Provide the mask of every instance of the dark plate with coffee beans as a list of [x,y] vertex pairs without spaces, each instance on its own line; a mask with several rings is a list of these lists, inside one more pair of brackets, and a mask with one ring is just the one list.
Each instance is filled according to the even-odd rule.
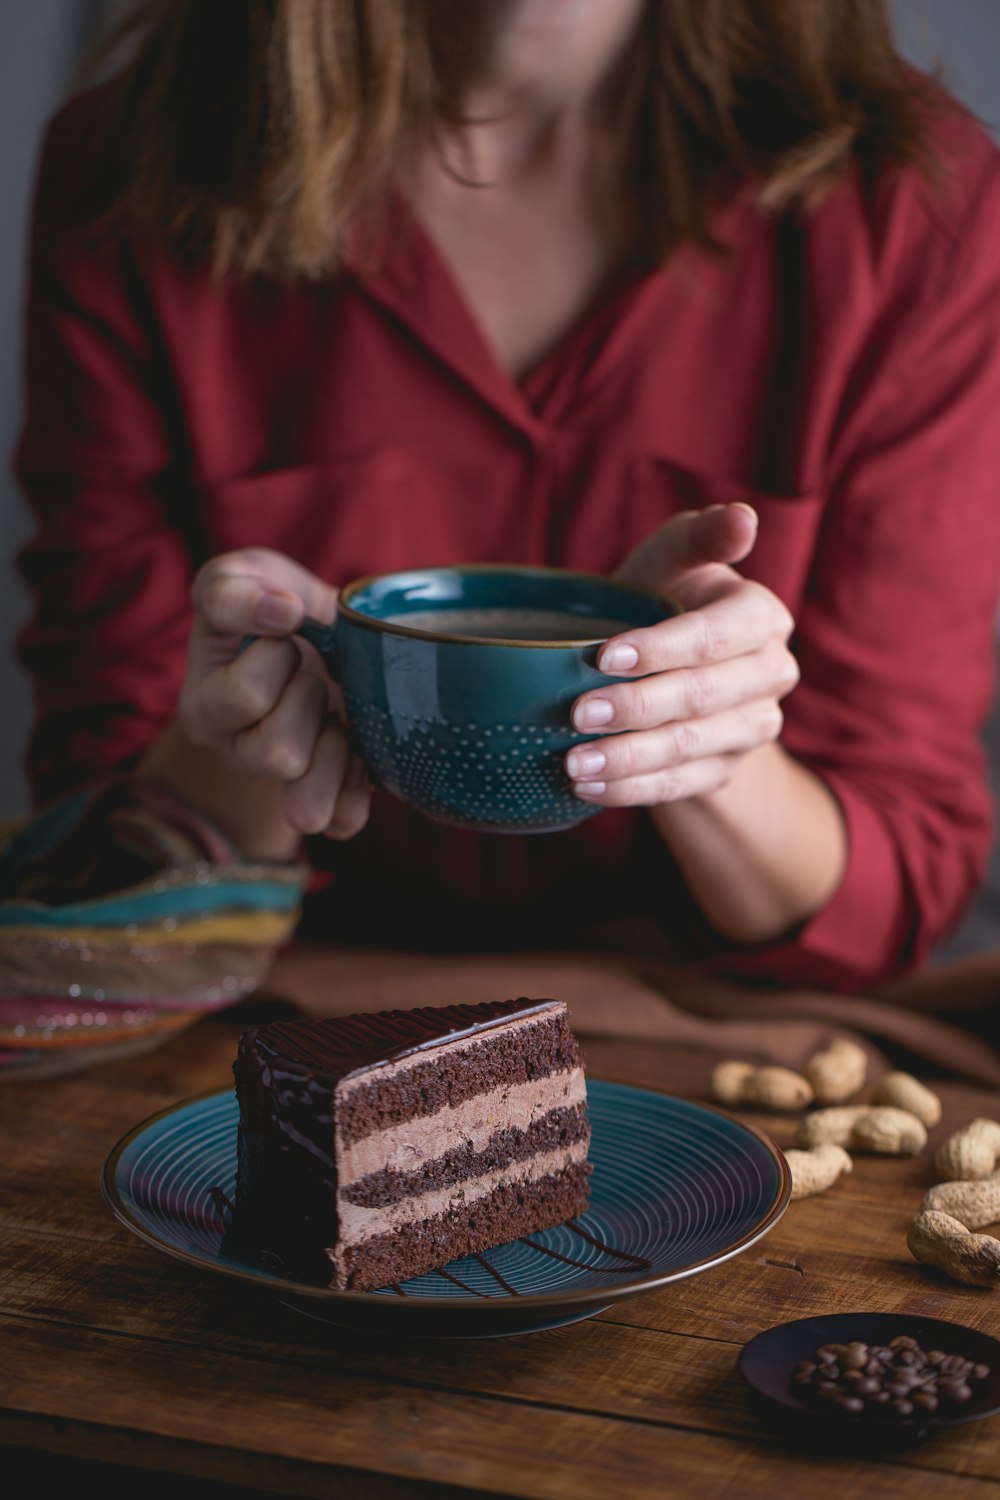
[[898,1314],[858,1312],[813,1317],[780,1324],[757,1335],[742,1350],[738,1368],[752,1391],[757,1411],[779,1426],[784,1436],[809,1445],[827,1442],[865,1448],[905,1448],[921,1442],[935,1430],[979,1419],[1000,1412],[1000,1341],[973,1328],[942,1320]]

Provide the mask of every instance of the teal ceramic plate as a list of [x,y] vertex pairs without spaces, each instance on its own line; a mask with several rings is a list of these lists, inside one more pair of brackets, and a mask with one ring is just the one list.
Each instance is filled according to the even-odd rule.
[[102,1175],[102,1193],[115,1215],[146,1243],[195,1267],[271,1288],[297,1311],[335,1324],[431,1337],[478,1337],[529,1332],[587,1318],[621,1299],[703,1272],[748,1249],[773,1228],[789,1202],[790,1178],[784,1156],[766,1136],[715,1109],[651,1091],[593,1079],[588,1081],[593,1167],[590,1207],[581,1219],[449,1265],[397,1287],[364,1294],[314,1286],[271,1273],[223,1248],[225,1203],[235,1193],[237,1104],[231,1091],[218,1092],[179,1103],[135,1127],[110,1151]]

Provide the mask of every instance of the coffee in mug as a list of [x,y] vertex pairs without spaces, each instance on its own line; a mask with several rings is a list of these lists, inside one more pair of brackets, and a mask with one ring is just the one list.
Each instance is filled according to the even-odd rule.
[[477,639],[508,639],[522,641],[601,641],[628,629],[632,622],[626,619],[583,616],[565,611],[519,607],[494,606],[489,608],[420,610],[387,618],[386,623],[438,634],[456,635]]

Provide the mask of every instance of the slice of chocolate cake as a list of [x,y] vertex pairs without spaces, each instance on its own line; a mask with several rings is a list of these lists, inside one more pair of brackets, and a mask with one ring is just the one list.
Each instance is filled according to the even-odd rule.
[[399,1282],[576,1216],[587,1207],[589,1130],[584,1072],[565,1004],[556,1000],[516,1000],[275,1023],[243,1033],[234,1067],[239,1113],[237,1186],[232,1235],[273,1268],[345,1289],[368,1290]]

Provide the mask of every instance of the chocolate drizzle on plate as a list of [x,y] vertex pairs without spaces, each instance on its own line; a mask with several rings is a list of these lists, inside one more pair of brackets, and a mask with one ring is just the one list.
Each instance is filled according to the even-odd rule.
[[649,1259],[622,1251],[606,1244],[592,1235],[573,1219],[568,1226],[583,1239],[596,1248],[610,1254],[614,1255],[641,1269],[649,1269],[652,1263]]
[[214,1185],[209,1190],[209,1195],[224,1228],[227,1228],[227,1214],[231,1223],[231,1221],[235,1206],[220,1186]]
[[512,1296],[516,1296],[520,1295],[491,1263],[482,1254],[476,1253],[474,1259],[490,1273],[505,1292]]
[[447,1270],[443,1268],[439,1268],[433,1273],[441,1276],[464,1291],[472,1295],[479,1295],[473,1287],[462,1281]]
[[[574,1221],[570,1221],[566,1226],[579,1235],[588,1243],[606,1254],[616,1257],[628,1263],[620,1266],[611,1266],[603,1268],[607,1272],[629,1273],[635,1266],[647,1270],[653,1265],[649,1259],[618,1250],[604,1243],[584,1230]],[[521,1238],[518,1242],[553,1258],[578,1269],[593,1270],[600,1269],[587,1262],[563,1254],[528,1238]]]
[[[629,1273],[633,1268],[650,1269],[652,1264],[649,1259],[618,1250],[595,1237],[585,1230],[575,1221],[569,1221],[566,1227],[577,1234],[589,1244],[609,1256],[623,1260],[626,1264],[601,1268],[595,1267],[589,1262],[571,1257],[527,1237],[519,1238],[518,1243],[573,1267],[588,1270],[602,1269],[608,1273]],[[492,1275],[505,1292],[513,1298],[523,1295],[502,1276],[483,1254],[476,1254],[473,1258]],[[464,1283],[444,1268],[438,1268],[433,1274],[438,1274],[472,1295],[490,1296]],[[394,1286],[392,1290],[401,1292],[400,1287]]]

